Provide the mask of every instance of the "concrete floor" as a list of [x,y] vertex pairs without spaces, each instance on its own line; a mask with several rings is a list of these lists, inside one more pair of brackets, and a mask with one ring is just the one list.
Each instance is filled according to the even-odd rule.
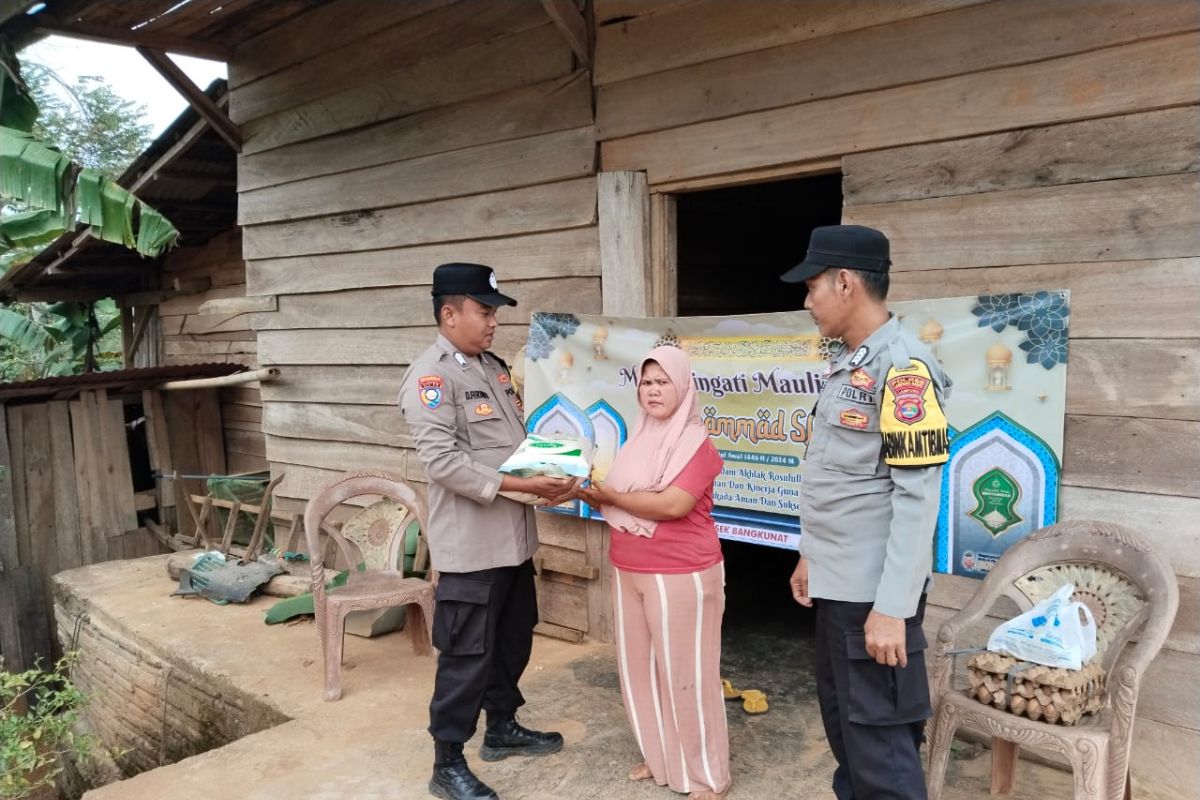
[[[186,661],[223,684],[227,681],[275,706],[292,720],[220,748],[88,793],[85,800],[207,800],[224,797],[242,800],[365,800],[425,797],[432,752],[425,728],[434,661],[413,655],[403,633],[370,640],[347,636],[343,699],[335,704],[321,701],[322,674],[316,633],[311,623],[266,627],[261,616],[273,600],[261,597],[244,606],[216,606],[204,601],[168,597],[173,588],[165,573],[165,556],[130,562],[112,562],[63,573],[57,580],[89,603],[89,614],[115,620],[148,646]],[[530,703],[521,714],[527,725],[562,731],[568,743],[562,754],[536,759],[511,759],[489,765],[472,756],[478,774],[505,799],[671,799],[669,789],[626,780],[627,769],[639,759],[620,704],[612,648],[593,643],[575,645],[536,636],[533,658],[522,686]],[[807,640],[801,635],[783,639],[769,629],[742,630],[740,624],[725,644],[728,673],[740,687],[767,690],[772,710],[752,718],[733,703],[728,704],[734,781],[729,800],[828,798],[833,765],[819,722],[813,685],[804,660]],[[1070,775],[1031,763],[1022,764],[1015,800],[1048,800],[1072,796]],[[976,757],[953,760],[946,798],[962,800],[987,795],[989,757],[967,747]]]

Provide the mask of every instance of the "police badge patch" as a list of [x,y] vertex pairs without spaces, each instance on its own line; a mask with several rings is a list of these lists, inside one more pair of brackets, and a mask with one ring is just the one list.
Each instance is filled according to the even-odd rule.
[[855,352],[848,363],[849,367],[856,368],[862,365],[868,359],[870,352],[870,348],[865,345],[861,345]]
[[419,397],[423,405],[432,410],[438,408],[442,400],[442,392],[444,385],[443,380],[440,376],[434,375],[420,377],[418,380]]

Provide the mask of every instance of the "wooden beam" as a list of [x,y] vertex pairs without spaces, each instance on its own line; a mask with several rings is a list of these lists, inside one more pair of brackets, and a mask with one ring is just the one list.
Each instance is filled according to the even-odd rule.
[[198,41],[185,38],[92,24],[80,21],[64,22],[47,15],[38,15],[35,31],[39,33],[60,35],[73,38],[138,47],[142,47],[224,62],[229,62],[232,49],[216,42]]
[[163,50],[139,45],[137,50],[188,102],[236,152],[241,153],[242,135],[240,130],[206,93],[194,84],[191,80],[170,58]]
[[588,26],[583,16],[571,0],[542,0],[543,8],[566,39],[572,50],[579,59],[582,66],[590,69],[592,62],[591,45]]
[[15,296],[18,302],[57,302],[64,301],[87,302],[94,302],[111,296],[111,290],[94,290],[41,288],[43,289],[18,290]]
[[[137,308],[136,315],[132,328],[131,335],[126,341],[125,354],[126,367],[133,367],[134,357],[147,329],[150,316],[153,307],[148,305]],[[123,315],[130,309],[122,308]]]
[[223,315],[242,314],[252,312],[266,312],[277,311],[277,295],[260,295],[241,297],[217,298],[201,303],[197,311],[198,315]]

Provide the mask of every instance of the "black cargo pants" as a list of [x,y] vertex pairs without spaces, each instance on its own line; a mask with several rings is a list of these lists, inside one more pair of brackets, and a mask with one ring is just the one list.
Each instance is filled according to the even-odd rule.
[[519,566],[496,568],[467,573],[440,573],[435,595],[436,603],[433,624],[433,643],[439,652],[433,697],[430,706],[430,733],[440,741],[466,743],[475,733],[480,712],[511,714],[525,702],[517,685],[531,655],[533,629],[538,619],[533,563],[528,560]]
[[833,791],[838,800],[925,800],[926,788],[919,752],[925,724],[931,713],[925,658],[926,640],[922,627],[926,599],[923,594],[915,615],[906,621],[907,668],[880,665],[866,652],[864,626],[873,604],[816,599],[816,670],[819,702],[824,729],[838,765],[833,776]]

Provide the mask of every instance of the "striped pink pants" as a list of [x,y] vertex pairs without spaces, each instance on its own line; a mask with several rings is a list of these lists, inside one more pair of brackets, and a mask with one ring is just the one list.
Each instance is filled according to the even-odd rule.
[[722,562],[701,572],[678,574],[636,573],[614,568],[613,594],[616,622],[618,667],[624,704],[641,753],[656,782],[677,792],[726,791],[730,784],[728,734],[720,676],[721,625],[724,608],[724,566]]

